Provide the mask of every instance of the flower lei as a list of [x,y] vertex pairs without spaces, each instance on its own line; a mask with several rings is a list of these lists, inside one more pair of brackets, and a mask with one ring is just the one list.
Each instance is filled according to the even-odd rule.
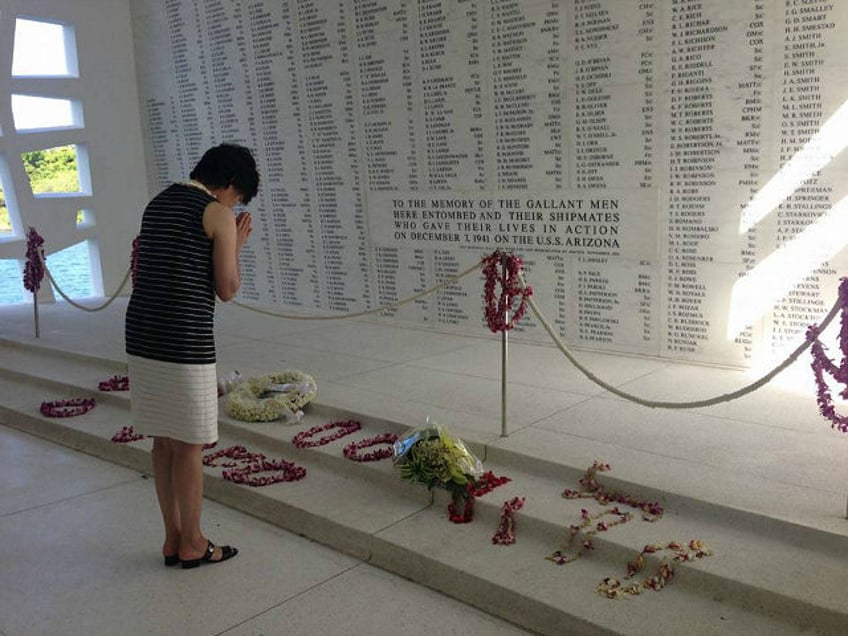
[[239,462],[248,462],[265,456],[259,453],[253,453],[247,450],[247,448],[241,445],[236,445],[203,456],[202,461],[203,465],[213,467],[218,466],[217,460],[225,457],[231,460],[223,463],[219,466],[225,467],[233,467],[238,466]]
[[525,502],[525,498],[516,496],[504,503],[501,510],[498,528],[492,538],[492,543],[499,545],[510,545],[515,543],[515,539],[514,532],[515,528],[514,513],[523,508]]
[[[292,444],[298,448],[310,448],[325,445],[331,442],[351,434],[361,429],[361,423],[354,420],[340,420],[311,428],[295,435],[292,440]],[[318,433],[332,429],[339,428],[340,430],[335,433],[323,436],[316,440],[309,439]]]
[[[491,332],[504,332],[512,329],[523,316],[526,311],[526,301],[533,293],[532,287],[521,285],[520,276],[523,266],[523,260],[511,254],[497,250],[490,255],[482,259],[484,264],[483,273],[486,279],[484,287],[484,312],[487,324]],[[507,322],[506,313],[512,308],[516,297],[520,298],[519,304],[512,317]],[[501,287],[501,295],[496,299],[495,288],[499,282]]]
[[43,246],[44,240],[33,227],[29,227],[27,234],[27,240],[26,261],[23,276],[23,283],[25,288],[32,293],[37,293],[39,289],[44,276],[44,268],[43,261],[44,257]]
[[839,342],[839,347],[843,354],[843,358],[839,366],[826,356],[823,345],[818,338],[819,334],[819,325],[812,325],[807,329],[806,340],[811,343],[811,352],[813,359],[811,365],[814,375],[817,388],[817,403],[821,414],[831,422],[831,427],[848,434],[848,417],[840,415],[836,412],[830,391],[825,381],[824,376],[825,371],[837,382],[846,385],[838,394],[844,399],[848,399],[848,278],[842,278],[839,289],[839,300],[841,307]]
[[125,391],[129,390],[129,378],[126,374],[122,376],[116,375],[107,380],[99,382],[98,389],[105,392],[116,391]]
[[672,552],[673,556],[661,562],[656,573],[640,582],[624,586],[620,580],[615,577],[605,578],[596,589],[598,593],[611,599],[619,599],[627,595],[639,595],[643,589],[650,589],[656,591],[662,590],[674,576],[673,562],[686,562],[714,555],[713,551],[705,546],[700,540],[692,539],[685,545],[673,541],[666,544],[652,544],[646,545],[633,561],[628,561],[626,579],[630,579],[643,569],[645,564],[644,554],[651,554],[667,550]]
[[[125,426],[111,437],[111,441],[115,443],[131,443],[145,438],[144,435],[136,433],[133,426]],[[202,445],[202,450],[207,450],[217,446],[217,442],[213,442],[211,443],[206,443]]]
[[601,504],[605,505],[612,502],[625,504],[631,507],[641,509],[643,521],[653,522],[662,517],[664,510],[658,502],[652,502],[640,501],[629,495],[614,491],[608,491],[596,481],[596,473],[611,471],[610,465],[596,460],[587,470],[584,477],[578,481],[587,489],[583,491],[567,489],[562,493],[562,497],[567,499],[588,498],[593,498]]
[[131,246],[130,266],[131,274],[131,283],[134,288],[137,274],[138,262],[139,242],[139,236],[136,236],[133,240]]
[[[298,370],[287,370],[282,372],[249,378],[238,384],[228,395],[227,408],[230,415],[242,421],[253,422],[265,422],[275,420],[294,412],[311,401],[317,393],[317,386],[313,377]],[[293,385],[290,390],[275,392],[271,391],[274,384]]]
[[482,496],[490,492],[495,488],[511,481],[509,477],[504,476],[496,477],[491,470],[485,472],[479,477],[469,482],[468,488],[471,495],[475,497]]
[[95,402],[94,398],[71,398],[71,399],[51,401],[45,401],[41,403],[40,412],[47,417],[54,417],[59,418],[77,416],[88,412],[95,406]]
[[[202,463],[206,466],[214,467],[218,465],[215,460],[226,457],[232,461],[224,462],[221,466],[229,469],[221,471],[223,479],[236,483],[254,487],[270,485],[276,483],[296,481],[303,478],[306,474],[305,468],[284,460],[276,460],[268,459],[264,454],[248,451],[246,447],[238,445],[205,455],[202,459]],[[256,473],[279,471],[275,475],[259,477],[250,477]]]
[[[365,439],[359,442],[353,442],[344,447],[343,454],[347,459],[360,462],[370,462],[392,457],[393,453],[393,446],[399,437],[395,434],[389,433],[384,433],[374,437]],[[380,444],[389,444],[388,448],[383,448],[361,455],[357,452],[362,449],[378,445]]]
[[[571,525],[568,539],[561,550],[557,550],[545,558],[559,565],[563,565],[575,561],[583,555],[586,551],[594,549],[592,536],[601,532],[607,531],[613,527],[629,522],[632,518],[632,513],[620,511],[618,507],[592,515],[585,509],[581,509],[581,523]],[[578,534],[594,522],[606,516],[617,516],[618,520],[611,522],[601,521],[596,524],[595,528],[584,533],[580,551],[575,554],[567,554]]]
[[119,432],[112,436],[111,441],[115,443],[128,443],[144,439],[144,435],[138,434],[134,432],[134,428],[131,426],[123,426]]

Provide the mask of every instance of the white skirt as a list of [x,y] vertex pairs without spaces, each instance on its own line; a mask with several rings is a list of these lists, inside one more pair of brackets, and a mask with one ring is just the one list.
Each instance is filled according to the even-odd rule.
[[192,444],[203,444],[216,442],[218,438],[218,405],[216,364],[184,364],[160,361],[128,355],[132,420],[135,432],[147,436],[170,438]]

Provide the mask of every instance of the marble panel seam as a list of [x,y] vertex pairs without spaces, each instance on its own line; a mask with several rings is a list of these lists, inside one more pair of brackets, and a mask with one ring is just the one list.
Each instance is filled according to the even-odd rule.
[[0,513],[0,519],[2,519],[19,514],[33,511],[85,497],[102,493],[126,486],[145,478],[141,476],[136,476],[131,479],[128,479],[95,489],[40,504],[26,508],[24,508],[5,513]]

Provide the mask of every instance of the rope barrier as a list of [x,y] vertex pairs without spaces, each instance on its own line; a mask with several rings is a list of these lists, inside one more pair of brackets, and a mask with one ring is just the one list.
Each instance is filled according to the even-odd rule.
[[[244,309],[258,313],[275,317],[294,320],[335,320],[356,318],[384,312],[408,304],[457,282],[483,265],[481,260],[458,274],[409,298],[371,310],[340,315],[309,315],[280,313],[245,304],[234,300],[231,303]],[[116,299],[126,285],[131,275],[131,269],[128,269],[121,284],[115,293],[104,303],[97,307],[87,307],[76,302],[67,295],[58,284],[47,266],[45,260],[41,258],[44,269],[49,281],[63,299],[71,305],[84,311],[95,312],[106,308]]]
[[455,283],[483,265],[481,260],[462,272],[448,279],[409,298],[374,309],[359,312],[340,315],[311,315],[279,313],[257,307],[244,304],[237,301],[230,301],[231,303],[248,310],[258,313],[275,317],[294,320],[335,320],[357,318],[386,311],[400,307]]
[[[735,391],[711,398],[701,400],[682,402],[647,400],[621,390],[607,383],[596,376],[576,359],[552,327],[531,296],[527,298],[527,302],[533,312],[559,349],[578,370],[591,381],[615,395],[638,404],[652,408],[677,409],[700,408],[734,400],[754,391],[760,388],[784,370],[793,364],[802,353],[812,345],[811,341],[806,341],[800,345],[789,355],[785,361],[778,365],[760,379]],[[820,331],[825,329],[839,312],[841,308],[841,303],[838,299],[833,307],[819,327]]]
[[[701,408],[735,400],[759,389],[795,362],[801,354],[813,344],[807,339],[795,349],[785,360],[759,379],[735,391],[707,399],[679,402],[653,400],[645,399],[617,388],[596,376],[574,356],[536,304],[532,296],[528,295],[525,301],[558,348],[575,368],[592,382],[614,395],[649,408],[680,409]],[[235,305],[247,310],[274,317],[293,320],[336,320],[357,318],[392,310],[431,294],[457,282],[483,265],[485,259],[481,259],[467,269],[452,277],[409,298],[374,309],[340,315],[307,315],[276,312],[236,301],[230,301]],[[45,258],[39,252],[39,256],[49,281],[63,299],[76,308],[90,312],[100,311],[109,306],[123,290],[130,278],[133,269],[128,269],[117,291],[104,303],[96,307],[87,307],[72,300],[59,286],[47,266]],[[833,320],[841,308],[841,303],[838,299],[818,328],[822,332]],[[528,287],[522,273],[520,277],[522,287]]]

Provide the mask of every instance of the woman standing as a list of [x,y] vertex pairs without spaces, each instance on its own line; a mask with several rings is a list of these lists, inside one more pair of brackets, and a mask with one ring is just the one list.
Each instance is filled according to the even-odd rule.
[[139,237],[134,287],[126,312],[125,332],[131,390],[132,420],[137,432],[154,438],[152,457],[157,496],[165,528],[165,538],[162,550],[165,566],[181,563],[183,568],[224,561],[238,554],[235,547],[215,545],[202,534],[200,525],[203,490],[202,446],[217,441],[217,379],[213,326],[216,294],[223,302],[233,298],[240,286],[239,255],[252,230],[249,212],[233,213],[234,205],[248,203],[257,193],[259,180],[255,161],[248,149],[229,143],[208,149],[190,175],[191,181],[173,184],[156,196],[144,210]]

